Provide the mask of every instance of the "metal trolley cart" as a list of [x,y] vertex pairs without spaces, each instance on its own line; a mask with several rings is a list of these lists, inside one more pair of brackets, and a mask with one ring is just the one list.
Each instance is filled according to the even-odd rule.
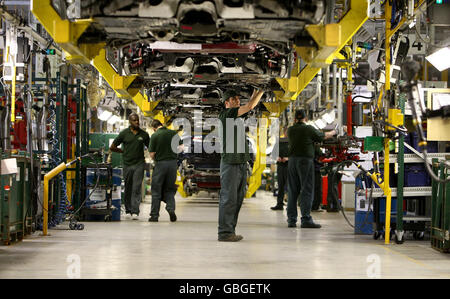
[[112,205],[113,179],[113,171],[111,163],[89,163],[81,167],[81,192],[83,205],[80,212],[80,216],[81,220],[101,220],[103,215],[103,221],[111,221],[114,208]]

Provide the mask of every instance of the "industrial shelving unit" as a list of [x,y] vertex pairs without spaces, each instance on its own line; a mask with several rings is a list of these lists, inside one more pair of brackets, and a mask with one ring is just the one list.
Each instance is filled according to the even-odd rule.
[[[432,186],[424,186],[404,187],[404,163],[432,163],[432,159],[444,160],[450,153],[428,153],[426,162],[422,153],[419,152],[410,145],[404,142],[404,136],[400,136],[398,143],[398,154],[389,154],[389,163],[398,163],[398,169],[397,188],[391,188],[391,196],[397,198],[397,205],[395,231],[395,240],[398,245],[404,243],[404,230],[414,231],[413,235],[415,239],[423,239],[426,228],[426,223],[431,223],[431,216],[421,215],[403,215],[403,203],[404,199],[408,200],[419,197],[425,198],[431,198],[432,194]],[[405,114],[405,99],[402,93],[399,99],[399,105],[402,113]],[[383,197],[384,193],[382,189],[378,188],[374,188],[372,195],[374,197]],[[377,221],[377,231],[374,232],[374,239],[378,239],[381,234],[379,230],[380,226]],[[404,151],[405,145],[413,154],[405,154]],[[379,159],[384,162],[384,157]]]

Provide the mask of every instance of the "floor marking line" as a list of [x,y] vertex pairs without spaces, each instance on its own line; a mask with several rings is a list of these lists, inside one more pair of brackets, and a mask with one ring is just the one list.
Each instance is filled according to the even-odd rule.
[[[381,247],[383,247],[382,248],[395,254],[397,254],[409,260],[414,263],[419,265],[430,270],[442,272],[440,271],[442,270],[434,268],[423,263],[407,255],[392,249],[387,247],[384,245],[376,245]],[[444,277],[445,276],[450,278],[450,275],[444,273]]]

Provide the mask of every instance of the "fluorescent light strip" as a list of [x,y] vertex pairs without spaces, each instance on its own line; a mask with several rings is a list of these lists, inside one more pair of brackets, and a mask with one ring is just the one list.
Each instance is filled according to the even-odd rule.
[[427,60],[437,69],[441,72],[449,68],[450,68],[450,48],[446,47],[439,50],[428,56],[426,56],[426,60]]

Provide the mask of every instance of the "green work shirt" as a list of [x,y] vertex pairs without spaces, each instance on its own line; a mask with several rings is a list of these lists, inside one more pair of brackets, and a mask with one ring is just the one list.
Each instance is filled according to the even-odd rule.
[[[233,123],[238,118],[238,113],[239,107],[235,107],[222,110],[219,116],[223,128],[222,133],[222,149],[221,158],[223,162],[230,164],[238,164],[245,163],[250,160],[249,147],[245,136],[245,126],[240,127],[239,131],[243,132],[239,138],[243,138],[243,140],[239,140],[244,146],[243,150],[238,151],[238,127],[241,124],[234,125],[234,133],[230,132],[227,132],[226,123],[227,118]],[[227,143],[233,142],[233,144],[229,144],[230,149],[227,150]]]
[[125,166],[129,166],[138,164],[145,161],[144,152],[144,146],[148,147],[150,139],[149,134],[143,130],[139,128],[137,135],[133,133],[129,127],[119,133],[119,135],[114,139],[113,143],[116,147],[123,143],[123,162]]
[[314,142],[321,142],[324,138],[324,133],[302,122],[298,122],[292,126],[288,128],[287,135],[288,133],[289,147],[289,156],[299,157],[314,158],[315,153],[315,149]]
[[177,159],[177,154],[172,149],[172,138],[176,135],[177,140],[174,141],[176,146],[178,146],[180,142],[179,141],[179,137],[176,131],[171,130],[165,127],[160,127],[156,132],[152,134],[150,141],[150,145],[149,150],[151,152],[155,152],[155,161],[173,160]]

